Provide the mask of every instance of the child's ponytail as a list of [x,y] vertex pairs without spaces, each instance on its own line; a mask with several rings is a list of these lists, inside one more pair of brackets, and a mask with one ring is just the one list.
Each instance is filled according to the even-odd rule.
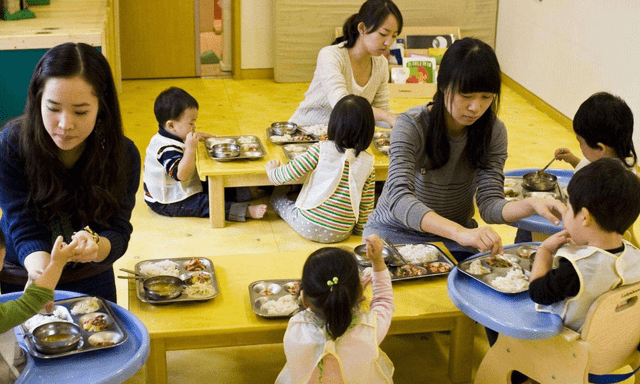
[[361,289],[357,263],[352,253],[343,249],[331,247],[324,247],[311,254],[304,265],[301,283],[301,287],[305,299],[310,303],[317,314],[325,318],[327,331],[332,340],[340,337],[348,330],[353,318],[353,311],[361,294]]

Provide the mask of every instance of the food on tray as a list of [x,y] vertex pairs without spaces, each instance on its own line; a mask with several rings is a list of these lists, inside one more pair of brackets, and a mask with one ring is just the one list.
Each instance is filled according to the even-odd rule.
[[210,281],[211,280],[211,276],[209,274],[200,272],[201,273],[195,273],[190,276],[189,280],[191,284],[200,283],[206,283]]
[[199,297],[210,296],[216,293],[215,288],[208,283],[203,283],[197,282],[185,288],[184,293],[190,296],[195,297]]
[[485,259],[485,263],[492,267],[499,268],[508,268],[512,267],[512,264],[508,261],[501,258],[492,257]]
[[378,140],[378,144],[382,147],[383,146],[389,146],[390,144],[390,140],[387,138],[382,138]]
[[289,145],[285,148],[289,151],[292,152],[305,152],[308,148],[308,147],[301,145]]
[[513,187],[517,185],[517,182],[514,180],[506,179],[504,183],[504,186],[507,187]]
[[273,142],[288,142],[313,141],[317,140],[308,135],[301,134],[297,134],[293,135],[285,134],[286,135],[277,136],[279,135],[274,135],[270,136],[270,140]]
[[318,138],[318,140],[322,141],[324,140],[328,140],[328,133],[327,133],[320,135]]
[[286,295],[281,297],[277,300],[270,300],[261,305],[261,309],[269,315],[288,315],[300,308],[298,303],[296,297],[292,295]]
[[328,130],[328,126],[326,125],[312,125],[308,126],[300,127],[306,132],[317,137],[327,134]]
[[295,282],[286,288],[287,291],[292,295],[297,295],[300,291],[300,282]]
[[259,294],[263,296],[267,296],[274,295],[275,293],[267,288],[263,290],[259,293]]
[[108,327],[108,323],[105,319],[105,314],[100,314],[84,321],[82,326],[86,331],[95,332],[102,331]]
[[198,258],[191,258],[187,265],[185,267],[187,271],[201,271],[205,269],[206,269],[206,267],[202,261]]
[[425,263],[424,266],[432,273],[440,273],[449,272],[451,269],[451,265],[447,263],[439,262],[433,262],[429,263]]
[[101,308],[101,304],[99,299],[95,297],[87,300],[83,300],[76,303],[71,309],[71,313],[74,315],[81,314],[85,314],[94,312]]
[[396,276],[401,277],[411,277],[424,275],[426,274],[426,270],[424,269],[411,264],[406,264],[396,270]]
[[164,261],[156,262],[144,263],[140,265],[139,270],[140,273],[148,277],[164,275],[168,275],[177,277],[179,274],[178,264],[170,260],[162,260]]
[[422,264],[428,262],[433,262],[438,260],[439,255],[439,251],[434,247],[423,244],[408,244],[398,248],[399,251],[407,262],[413,264]]
[[241,136],[243,137],[239,137],[237,141],[241,144],[246,144],[253,143],[256,141],[255,138],[254,138],[250,136]]
[[69,340],[74,337],[74,335],[67,333],[58,333],[56,334],[48,335],[42,338],[42,341],[49,343],[53,343],[58,342]]
[[257,145],[255,144],[247,144],[243,146],[243,150],[246,152],[256,152],[259,150]]
[[116,344],[114,341],[108,340],[102,340],[104,341],[99,341],[92,344],[97,347],[98,347],[115,345]]
[[514,190],[505,190],[505,197],[509,198],[513,198],[519,196],[519,192],[518,192]]
[[475,275],[482,275],[486,274],[490,272],[490,269],[487,268],[481,265],[481,259],[477,259],[472,262],[471,263],[469,267],[468,272]]
[[71,322],[67,311],[64,307],[60,306],[55,306],[54,311],[49,315],[37,314],[27,320],[23,324],[28,332],[32,332],[36,328],[41,325],[53,322],[63,321],[67,322]]
[[504,276],[499,276],[493,279],[490,284],[494,287],[504,292],[519,292],[524,290],[528,288],[529,284],[529,280],[528,278],[521,269],[512,269]]
[[530,259],[532,256],[536,251],[533,249],[524,248],[519,250],[518,255],[521,258],[526,259]]
[[171,295],[176,292],[177,286],[167,282],[158,282],[147,285],[147,289],[157,296],[167,297]]

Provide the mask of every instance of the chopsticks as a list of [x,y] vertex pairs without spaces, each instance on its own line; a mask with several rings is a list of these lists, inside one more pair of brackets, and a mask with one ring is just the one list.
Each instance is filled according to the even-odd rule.
[[391,254],[393,255],[393,261],[392,259],[393,264],[399,267],[405,265],[409,264],[403,257],[402,255],[396,247],[391,242],[386,239],[381,239],[384,245],[385,246],[391,250]]

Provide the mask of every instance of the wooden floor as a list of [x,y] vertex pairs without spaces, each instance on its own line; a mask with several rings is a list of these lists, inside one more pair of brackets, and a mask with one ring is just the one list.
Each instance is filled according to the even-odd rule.
[[[278,84],[270,80],[194,79],[124,81],[120,99],[126,135],[134,140],[143,158],[149,139],[158,131],[153,112],[153,104],[156,96],[169,86],[181,87],[194,96],[200,104],[198,130],[215,134],[218,128],[227,125],[241,126],[250,125],[266,127],[275,121],[288,120],[302,98],[309,83]],[[256,254],[296,249],[312,251],[322,246],[300,237],[270,209],[263,220],[254,220],[243,223],[229,223],[222,229],[210,229],[207,219],[181,218],[167,218],[154,214],[144,203],[140,189],[132,218],[134,229],[127,253],[116,263],[115,268],[132,268],[139,260],[169,257],[207,256],[215,262],[216,255],[229,254]],[[272,383],[285,362],[282,345],[254,347],[241,347],[168,353],[169,383],[215,382],[220,383]],[[543,167],[551,158],[556,147],[566,146],[579,155],[580,149],[573,133],[548,117],[508,88],[503,93],[499,116],[506,124],[509,134],[509,157],[506,164],[506,170],[527,167]],[[448,335],[439,333],[386,338],[382,346],[396,366],[395,383],[449,383],[447,376]],[[477,327],[473,361],[474,373],[488,346],[481,326]],[[410,107],[426,103],[427,99],[393,99],[391,105],[394,112],[402,112]],[[505,244],[512,244],[516,229],[505,225],[495,225]],[[126,280],[117,279],[119,304],[127,308]],[[127,383],[144,383],[144,374],[140,372]],[[360,243],[360,237],[353,236],[343,245],[354,246]],[[552,168],[570,169],[565,163],[554,163]]]

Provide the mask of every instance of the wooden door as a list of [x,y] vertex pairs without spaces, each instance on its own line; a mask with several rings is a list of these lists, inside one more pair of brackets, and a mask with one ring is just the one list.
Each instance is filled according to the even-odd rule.
[[120,2],[120,39],[122,79],[152,78],[196,77],[196,55],[195,0],[127,0]]

